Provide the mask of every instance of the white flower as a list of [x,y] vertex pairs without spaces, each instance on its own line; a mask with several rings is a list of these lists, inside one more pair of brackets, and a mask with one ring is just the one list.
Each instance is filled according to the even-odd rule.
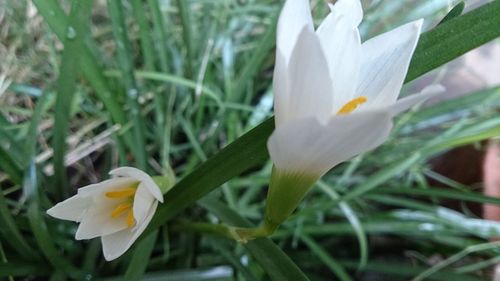
[[359,0],[338,0],[335,5],[330,5],[331,11],[315,32],[308,0],[288,0],[285,4],[280,16],[277,29],[277,51],[273,85],[276,129],[268,141],[268,149],[277,172],[318,178],[338,164],[351,158],[356,155],[375,148],[386,140],[392,127],[392,117],[414,105],[443,90],[442,86],[437,85],[426,88],[422,93],[397,100],[413,53],[421,31],[422,20],[417,20],[375,37],[361,44],[358,28],[363,16],[362,8]]
[[274,165],[266,205],[266,215],[263,225],[256,230],[242,232],[241,241],[271,234],[293,211],[306,193],[319,178],[336,165],[382,144],[388,138],[392,125],[392,117],[444,89],[439,85],[428,87],[419,94],[397,100],[421,31],[422,20],[415,21],[361,43],[358,27],[364,15],[359,0],[338,0],[335,5],[330,5],[330,13],[315,32],[308,0],[287,0],[278,21],[276,59],[273,85],[276,128],[268,140],[267,147]]
[[163,201],[163,196],[159,187],[149,175],[138,169],[130,167],[122,167],[109,172],[117,177],[105,181],[80,188],[76,195],[56,205],[46,212],[50,215],[59,219],[75,221],[80,223],[75,236],[77,240],[101,237],[104,257],[108,261],[118,258],[129,248],[145,229],[155,213],[158,203]]

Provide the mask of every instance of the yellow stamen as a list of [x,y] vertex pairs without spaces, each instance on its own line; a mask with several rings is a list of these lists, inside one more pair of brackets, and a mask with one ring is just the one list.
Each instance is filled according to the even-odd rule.
[[133,211],[131,208],[128,212],[127,217],[127,224],[129,228],[133,227],[135,223],[134,214],[133,216]]
[[106,192],[105,195],[106,197],[111,198],[125,198],[130,197],[134,195],[137,189],[133,187],[124,187],[126,188],[117,189],[113,191]]
[[111,215],[112,218],[116,218],[120,216],[125,213],[125,212],[130,210],[132,208],[132,204],[128,202],[124,203],[119,204],[112,212]]
[[367,100],[368,99],[364,96],[360,96],[360,97],[355,98],[346,103],[337,113],[337,115],[341,115],[348,114],[352,112],[360,105],[366,102]]

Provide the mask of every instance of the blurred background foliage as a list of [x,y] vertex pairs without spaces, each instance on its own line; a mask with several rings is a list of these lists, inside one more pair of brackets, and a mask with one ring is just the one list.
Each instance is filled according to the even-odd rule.
[[[179,179],[191,174],[198,166],[249,130],[272,116],[272,95],[271,91],[276,19],[283,1],[257,0],[158,0],[100,1],[39,0],[27,1],[3,0],[0,4],[0,259],[0,277],[11,280],[214,280],[397,280],[488,280],[492,266],[500,261],[498,244],[489,240],[500,235],[500,223],[481,219],[481,203],[500,205],[500,199],[481,194],[480,159],[487,139],[500,135],[500,90],[490,81],[449,100],[444,97],[427,107],[410,111],[396,120],[396,127],[389,141],[378,149],[336,167],[312,190],[296,212],[271,239],[244,246],[212,235],[184,231],[177,226],[187,221],[258,223],[262,215],[271,164],[259,165],[224,184],[193,205],[192,201],[206,194],[185,194],[190,208],[169,213],[172,218],[164,225],[157,219],[158,230],[152,228],[136,246],[120,259],[109,263],[101,257],[99,240],[74,242],[76,224],[53,220],[45,215],[46,209],[75,192],[78,187],[106,179],[110,168],[122,165],[136,166],[153,174],[165,174],[171,166]],[[363,40],[410,20],[425,17],[425,29],[432,29],[459,1],[434,0],[430,1],[363,1],[365,20],[360,28]],[[406,85],[403,95],[435,82],[454,85],[457,81],[454,68],[463,69],[465,64],[454,62]],[[328,11],[324,1],[311,1],[317,25]],[[465,1],[467,11],[485,1]],[[167,201],[163,215],[177,204]],[[245,157],[244,144],[237,147]]]

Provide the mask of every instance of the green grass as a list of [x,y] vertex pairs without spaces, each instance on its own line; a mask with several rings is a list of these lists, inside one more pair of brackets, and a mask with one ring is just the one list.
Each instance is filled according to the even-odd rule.
[[[387,143],[375,150],[336,167],[313,188],[299,208],[271,238],[254,240],[244,245],[209,234],[181,230],[176,226],[190,222],[230,223],[234,225],[251,226],[259,223],[263,214],[266,188],[271,170],[265,143],[274,126],[269,102],[274,58],[275,26],[281,2],[268,0],[242,1],[219,0],[215,1],[79,1],[33,0],[34,8],[23,1],[7,0],[0,28],[1,54],[15,62],[15,67],[0,66],[0,76],[5,73],[12,83],[4,94],[0,93],[0,279],[55,280],[93,278],[97,280],[159,280],[366,280],[380,275],[387,280],[488,280],[488,271],[497,262],[498,244],[486,242],[500,233],[497,223],[479,220],[464,206],[454,212],[446,206],[450,202],[500,205],[500,199],[484,196],[473,187],[457,183],[431,170],[429,160],[455,147],[475,145],[500,134],[500,88],[484,89],[461,98],[406,113],[396,120],[396,128]],[[167,195],[146,233],[122,258],[108,263],[102,257],[99,241],[73,241],[77,224],[55,220],[45,215],[45,210],[86,184],[106,179],[108,170],[119,165],[139,166],[152,174],[165,174],[171,166],[180,180]],[[469,14],[459,17],[460,6],[437,27],[428,23],[429,31],[423,35],[407,77],[409,82],[500,35],[499,0]],[[439,24],[450,8],[445,0],[428,2],[383,1],[365,5],[364,39],[389,28],[424,15],[429,23]],[[314,10],[317,23],[327,11],[320,1]],[[430,178],[436,179],[448,188],[437,187],[429,183]],[[435,256],[443,257],[439,262],[431,263]]]

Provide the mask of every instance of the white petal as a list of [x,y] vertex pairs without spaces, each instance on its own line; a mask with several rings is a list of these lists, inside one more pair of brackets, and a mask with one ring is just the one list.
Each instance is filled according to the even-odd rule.
[[360,71],[361,49],[360,35],[356,25],[349,21],[347,17],[341,16],[337,16],[333,13],[330,13],[318,29],[317,33],[327,59],[331,80],[333,84],[333,96],[334,104],[332,112],[336,112],[346,103],[354,97]]
[[287,62],[289,61],[293,49],[298,39],[300,32],[305,28],[312,31],[313,29],[313,25],[310,8],[309,0],[289,0],[285,2],[280,15],[277,26],[277,47],[281,52]]
[[425,88],[418,94],[413,94],[409,96],[399,100],[395,103],[389,107],[392,116],[397,115],[405,111],[415,105],[421,102],[428,100],[428,99],[444,92],[445,90],[444,86],[437,84],[439,85],[432,85]]
[[160,189],[151,177],[146,173],[136,168],[130,167],[121,167],[113,170],[108,174],[112,175],[133,178],[145,184],[145,185],[154,197],[159,201],[163,203],[163,196]]
[[290,94],[288,104],[285,115],[289,117],[286,121],[293,119],[297,119],[314,116],[321,122],[326,122],[332,114],[333,98],[332,85],[329,73],[327,62],[318,38],[314,32],[307,29],[303,29],[299,36],[299,38],[291,57],[288,71],[289,75],[289,86]]
[[367,111],[340,116],[333,116],[325,127],[312,118],[305,119],[287,123],[275,130],[269,139],[267,145],[271,158],[278,170],[320,176],[336,165],[353,157],[376,147],[385,141],[389,134],[392,124],[391,116],[385,111]]
[[74,196],[67,199],[57,204],[51,208],[47,210],[47,214],[55,218],[66,220],[72,220],[70,221],[80,222],[85,214],[85,213],[90,206],[92,202],[92,198],[83,197],[78,195],[74,195]]
[[287,62],[286,63],[285,58],[281,53],[281,51],[277,50],[276,53],[275,65],[273,77],[273,90],[274,104],[275,122],[277,127],[286,120],[291,118],[286,115],[290,96],[289,97]]
[[151,220],[156,210],[158,204],[155,200],[143,222],[133,229],[132,230],[128,229],[108,235],[101,237],[102,244],[103,250],[103,255],[108,262],[117,258],[127,251],[135,241],[140,235],[144,231]]
[[119,188],[124,186],[128,186],[139,180],[131,178],[114,178],[107,180],[103,181],[96,184],[92,184],[78,189],[78,195],[83,197],[104,196],[103,194],[111,189]]
[[114,233],[124,229],[128,228],[126,220],[126,213],[122,215],[124,217],[112,218],[111,215],[112,211],[116,208],[116,206],[124,201],[113,199],[111,199],[104,197],[95,197],[93,203],[87,211],[81,221],[75,236],[75,239],[79,240],[86,239],[91,239],[97,237]]
[[416,46],[420,33],[423,20],[417,20],[375,37],[367,41],[362,44],[362,49],[361,70],[359,83],[356,91],[358,96],[368,96],[368,104],[378,106],[392,104],[397,99],[409,66],[410,61]]
[[361,2],[358,0],[339,0],[333,5],[329,4],[330,9],[332,14],[336,17],[345,17],[352,26],[358,26],[362,20],[363,16],[363,12]]
[[144,220],[144,219],[147,215],[152,205],[156,200],[145,185],[146,184],[142,183],[138,186],[137,192],[135,193],[133,207],[134,217],[138,225],[139,224]]

